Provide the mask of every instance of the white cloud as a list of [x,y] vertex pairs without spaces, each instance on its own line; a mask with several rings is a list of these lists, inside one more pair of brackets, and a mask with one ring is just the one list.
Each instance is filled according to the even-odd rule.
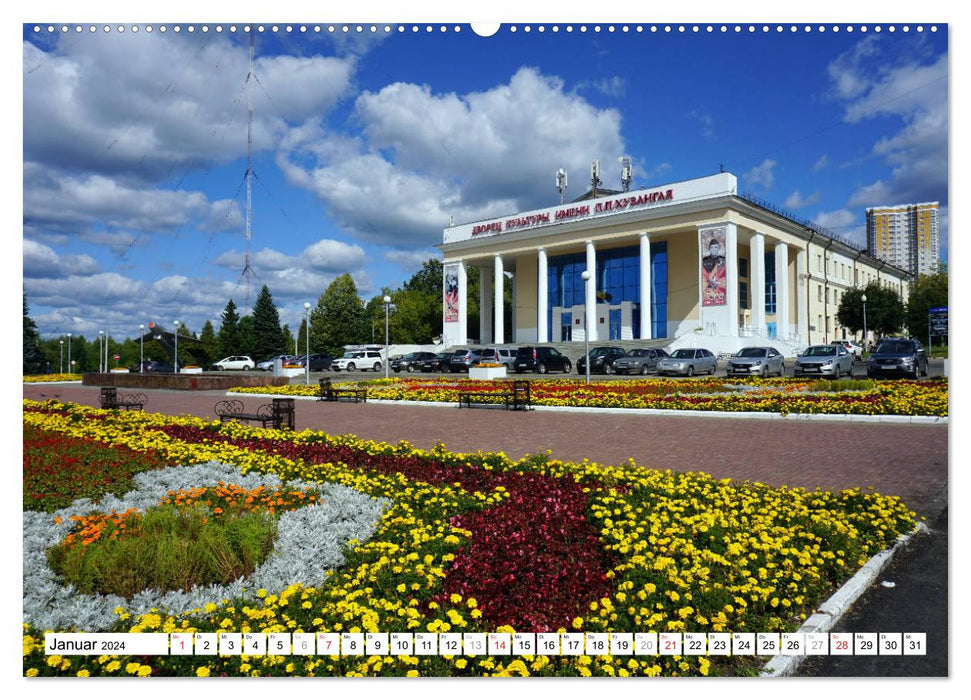
[[[149,182],[169,178],[173,170],[213,162],[226,162],[246,152],[248,46],[225,35],[171,35],[140,33],[94,33],[77,42],[67,35],[46,52],[27,40],[23,44],[24,84],[24,146],[24,158],[60,169],[111,174],[124,172]],[[283,56],[258,57],[254,64],[259,83],[253,83],[254,121],[254,145],[257,150],[269,148],[284,134],[288,124],[315,118],[331,109],[348,90],[355,60],[318,56],[303,57]]]
[[27,163],[24,169],[24,218],[33,228],[47,231],[89,233],[93,226],[154,232],[172,231],[189,224],[212,230],[223,230],[241,227],[242,219],[235,202],[229,200],[209,201],[204,193],[128,185],[118,180],[101,175],[69,176],[43,170],[37,163]]
[[775,160],[765,159],[761,164],[753,168],[743,175],[744,178],[749,186],[757,187],[761,187],[765,190],[771,189],[774,184],[774,168],[777,164]]
[[100,271],[100,267],[94,259],[87,255],[72,255],[62,256],[46,245],[30,240],[23,240],[23,272],[25,277],[32,277],[53,279],[65,277],[69,275],[85,275],[94,274]]
[[714,136],[713,125],[713,119],[710,114],[701,114],[696,110],[692,110],[685,115],[700,122],[702,129],[702,135],[707,138],[711,138]]
[[[291,183],[311,190],[321,198],[342,227],[361,238],[397,247],[404,245],[427,246],[438,243],[451,215],[459,223],[541,206],[554,201],[553,174],[560,166],[574,173],[588,173],[590,159],[612,164],[624,150],[620,134],[620,115],[614,110],[598,110],[578,95],[565,92],[562,80],[522,67],[507,83],[485,91],[465,94],[434,94],[429,87],[398,82],[375,92],[365,92],[357,99],[355,111],[368,145],[347,140],[329,150],[314,141],[277,160]],[[308,152],[318,158],[315,164],[305,163]],[[605,182],[607,187],[619,185],[620,168],[616,168],[617,183]]]
[[812,167],[812,172],[818,172],[824,168],[828,165],[828,156],[824,153],[814,164]]
[[430,249],[418,250],[390,250],[384,253],[383,258],[388,261],[396,264],[413,275],[425,262],[432,258],[440,259],[440,255],[437,251]]
[[[887,175],[860,187],[850,196],[848,205],[862,207],[926,201],[946,201],[948,188],[948,117],[947,112],[948,62],[946,54],[928,58],[922,54],[894,56],[872,35],[857,45],[854,50],[837,58],[830,66],[836,95],[845,101],[844,122],[854,124],[880,117],[893,126],[871,146],[871,156],[882,160],[888,168]],[[838,75],[841,67],[847,75]]]
[[866,231],[863,211],[843,208],[837,210],[825,212],[825,211],[818,212],[814,218],[814,222],[825,228],[830,230],[837,235],[862,248],[866,246]]
[[818,191],[806,197],[803,197],[800,191],[796,189],[785,201],[784,206],[789,209],[798,209],[818,203],[822,197],[822,193]]

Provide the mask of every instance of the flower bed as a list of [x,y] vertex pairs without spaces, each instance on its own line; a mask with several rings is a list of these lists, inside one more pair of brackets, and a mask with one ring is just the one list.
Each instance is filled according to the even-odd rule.
[[[905,380],[828,382],[809,379],[707,379],[694,380],[642,379],[610,381],[587,385],[579,380],[551,379],[532,379],[531,396],[533,405],[608,408],[623,408],[733,412],[759,412],[791,414],[948,416],[948,384],[946,380],[912,381]],[[359,386],[368,386],[370,399],[449,402],[456,403],[460,392],[497,391],[508,384],[467,379],[435,379],[394,378],[387,380],[361,382]],[[314,395],[314,387],[292,385],[265,389],[236,387],[230,391],[241,393],[276,393],[288,395]]]
[[25,375],[23,378],[23,383],[65,382],[66,381],[82,381],[82,375],[77,373],[73,374],[67,373],[61,373],[59,374],[31,375]]
[[[351,541],[342,566],[323,582],[282,577],[254,593],[249,602],[218,594],[181,611],[169,604],[139,615],[129,602],[119,606],[113,631],[331,631],[335,632],[402,631],[783,631],[796,629],[818,603],[871,556],[914,526],[914,515],[897,499],[858,491],[810,492],[651,470],[630,463],[614,466],[569,463],[537,457],[513,461],[500,454],[456,454],[439,447],[429,451],[307,431],[293,433],[134,412],[116,414],[86,407],[24,401],[24,425],[81,439],[124,445],[136,451],[155,450],[169,460],[188,465],[214,460],[235,466],[236,482],[262,474],[314,484],[341,484],[374,498],[391,500],[369,540]],[[474,675],[731,675],[752,673],[757,657],[274,657],[44,657],[41,626],[26,624],[24,632],[24,667],[26,675]],[[34,517],[51,524],[51,514],[35,513]]]

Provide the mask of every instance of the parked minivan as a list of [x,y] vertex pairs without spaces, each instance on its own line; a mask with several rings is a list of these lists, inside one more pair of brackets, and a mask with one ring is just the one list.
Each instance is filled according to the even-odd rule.
[[480,361],[485,362],[492,362],[502,364],[506,366],[507,370],[513,370],[516,356],[516,349],[512,348],[485,348],[480,351]]

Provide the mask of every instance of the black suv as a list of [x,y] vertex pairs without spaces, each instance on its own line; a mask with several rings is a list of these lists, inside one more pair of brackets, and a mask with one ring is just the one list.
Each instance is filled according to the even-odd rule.
[[518,349],[513,366],[516,372],[534,371],[541,374],[556,370],[569,373],[572,367],[571,361],[554,348],[548,347],[525,346]]
[[417,364],[416,368],[423,372],[436,372],[449,373],[451,370],[451,362],[452,352],[444,352],[435,355]]
[[[613,364],[616,360],[626,355],[626,353],[622,348],[613,346],[604,346],[600,347],[596,347],[590,350],[590,372],[610,374],[614,372]],[[585,374],[586,370],[585,357],[580,357],[577,362],[577,369],[579,374]]]
[[897,338],[885,338],[880,341],[869,357],[867,364],[867,377],[894,376],[903,376],[915,379],[922,375],[927,376],[928,372],[928,361],[926,352],[921,343],[913,339]]
[[418,371],[423,361],[428,360],[435,357],[435,354],[430,352],[413,352],[400,357],[391,358],[390,367],[394,372],[409,371]]

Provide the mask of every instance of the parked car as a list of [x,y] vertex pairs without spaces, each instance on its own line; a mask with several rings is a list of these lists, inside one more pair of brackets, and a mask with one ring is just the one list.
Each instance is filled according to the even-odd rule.
[[[613,365],[616,360],[626,355],[626,353],[621,347],[607,346],[593,347],[589,352],[590,362],[590,372],[610,374],[613,372]],[[586,356],[584,355],[577,359],[577,369],[579,374],[586,374]]]
[[481,349],[460,349],[453,352],[450,362],[451,367],[451,371],[458,372],[468,372],[469,368],[473,366],[481,360]]
[[745,347],[740,350],[727,361],[726,372],[728,376],[741,375],[749,376],[754,375],[765,377],[772,373],[784,377],[785,369],[784,358],[774,347]]
[[452,352],[444,352],[436,354],[432,357],[420,362],[418,369],[423,372],[438,372],[449,373],[451,370],[451,362]]
[[376,351],[351,351],[340,358],[333,360],[330,366],[330,371],[349,371],[347,372],[371,370],[376,372],[381,370],[382,366],[382,360],[380,352]]
[[[311,372],[326,371],[332,369],[333,358],[325,354],[310,354],[310,364],[309,368]],[[302,355],[291,360],[291,364],[306,368],[307,366],[307,355]]]
[[131,372],[137,372],[141,371],[146,373],[151,372],[157,372],[170,373],[174,372],[174,368],[171,363],[153,360],[145,360],[142,366],[141,370],[139,370],[139,365],[136,364],[129,368]]
[[626,355],[615,360],[613,364],[613,370],[619,374],[641,374],[645,375],[656,370],[658,361],[663,358],[668,357],[668,353],[660,348],[635,348]]
[[517,349],[514,367],[516,373],[521,373],[527,371],[534,371],[541,374],[557,370],[567,373],[571,372],[572,364],[570,359],[552,347],[526,346]]
[[904,376],[916,379],[920,376],[928,374],[928,360],[926,351],[918,340],[902,338],[885,338],[880,340],[872,352],[867,363],[867,377],[894,376]]
[[853,354],[841,343],[836,343],[829,345],[819,345],[809,346],[795,359],[794,372],[794,377],[828,375],[836,379],[845,374],[852,375],[853,361]]
[[394,372],[409,371],[413,372],[420,370],[420,364],[424,361],[435,357],[435,354],[430,352],[413,352],[402,356],[392,358],[390,362],[390,367]]
[[485,348],[480,351],[480,362],[491,362],[505,365],[508,371],[514,368],[516,354],[516,349],[512,348]]
[[850,352],[854,359],[861,359],[863,354],[863,348],[856,340],[840,340],[835,342],[844,347],[849,352]]
[[213,369],[218,371],[231,370],[238,370],[247,371],[253,369],[256,363],[248,356],[230,356],[213,363]]
[[714,374],[717,369],[717,357],[710,351],[706,349],[686,348],[677,349],[667,357],[661,358],[656,362],[656,370],[659,375],[672,374],[678,374],[686,376],[692,376],[696,374]]
[[283,364],[286,364],[295,358],[291,355],[279,355],[260,362],[256,364],[256,369],[263,371],[273,371],[275,362],[278,358]]

